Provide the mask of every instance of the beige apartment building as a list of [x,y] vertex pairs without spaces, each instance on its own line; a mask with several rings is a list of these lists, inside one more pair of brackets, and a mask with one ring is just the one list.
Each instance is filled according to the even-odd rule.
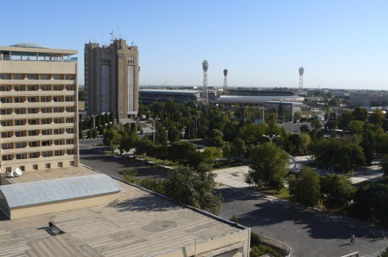
[[139,58],[138,47],[133,45],[128,46],[125,40],[121,39],[116,39],[108,46],[101,46],[97,43],[91,43],[85,44],[84,70],[85,78],[85,85],[87,101],[86,108],[88,115],[98,115],[106,113],[113,113],[114,117],[122,122],[131,117],[136,116],[138,112],[139,93]]
[[78,166],[79,162],[78,135],[77,92],[77,61],[75,55],[77,50],[51,49],[35,44],[27,43],[14,45],[9,47],[0,47],[0,144],[0,158],[1,171],[10,174],[16,171],[34,171],[74,166]]

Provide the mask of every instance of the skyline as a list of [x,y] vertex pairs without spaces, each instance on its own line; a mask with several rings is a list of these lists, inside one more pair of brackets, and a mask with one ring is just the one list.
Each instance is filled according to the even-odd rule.
[[384,1],[255,1],[155,1],[112,1],[109,6],[105,1],[69,1],[57,2],[45,0],[31,2],[23,0],[18,2],[8,1],[2,5],[3,10],[12,10],[3,13],[0,19],[4,25],[0,45],[7,46],[24,42],[32,42],[41,44],[50,48],[78,50],[78,84],[84,85],[83,64],[84,44],[90,42],[106,45],[110,43],[112,31],[115,37],[125,39],[129,45],[133,42],[139,47],[140,70],[140,85],[190,85],[201,86],[203,77],[202,63],[205,59],[209,62],[208,77],[208,86],[223,87],[223,70],[228,68],[228,87],[280,87],[297,88],[299,84],[299,67],[304,67],[304,88],[329,88],[386,90],[388,85],[388,20],[386,16],[388,9],[388,2]]

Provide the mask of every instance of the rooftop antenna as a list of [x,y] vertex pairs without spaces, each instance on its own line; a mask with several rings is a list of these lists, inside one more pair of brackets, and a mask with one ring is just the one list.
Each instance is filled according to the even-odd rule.
[[204,60],[202,64],[204,74],[203,75],[203,94],[202,99],[203,97],[203,102],[206,106],[207,105],[209,101],[208,92],[208,83],[207,78],[208,64],[207,60]]
[[301,67],[299,69],[299,93],[302,93],[303,89],[303,81],[304,69],[305,68]]

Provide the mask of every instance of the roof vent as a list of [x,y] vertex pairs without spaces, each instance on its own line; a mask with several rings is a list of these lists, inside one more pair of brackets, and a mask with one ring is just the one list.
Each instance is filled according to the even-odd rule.
[[14,177],[13,171],[9,172],[11,171],[6,170],[5,173],[5,177],[9,178],[10,177]]
[[23,173],[23,172],[19,167],[15,169],[16,170],[12,172],[12,173],[14,177],[18,177],[24,174]]

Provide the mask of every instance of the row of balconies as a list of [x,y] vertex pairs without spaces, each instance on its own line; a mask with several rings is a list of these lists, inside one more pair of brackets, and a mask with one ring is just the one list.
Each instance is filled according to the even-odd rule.
[[26,107],[26,105],[30,108],[49,107],[72,107],[76,105],[77,104],[73,101],[65,102],[57,102],[53,101],[47,102],[33,102],[23,101],[25,102],[11,103],[1,103],[0,101],[0,108],[19,108]]
[[39,139],[43,141],[46,140],[52,140],[69,139],[73,139],[77,138],[78,135],[74,134],[69,134],[71,133],[65,134],[54,134],[44,135],[40,133],[34,136],[26,136],[28,135],[23,136],[19,136],[13,135],[10,137],[5,137],[1,138],[1,142],[2,144],[11,143],[21,143],[25,142],[34,141],[39,137]]
[[9,162],[17,160],[17,161],[21,163],[26,162],[31,162],[31,159],[45,158],[48,157],[56,157],[61,156],[72,155],[76,154],[77,150],[73,147],[68,147],[70,148],[61,148],[63,149],[58,148],[55,150],[46,150],[42,151],[28,152],[8,154],[1,154],[2,160],[0,161],[5,162]]
[[49,146],[45,146],[33,147],[27,146],[23,148],[7,149],[2,149],[1,151],[2,155],[7,155],[25,153],[33,153],[37,151],[48,151],[72,149],[74,148],[74,144],[70,144],[56,145],[54,144]]

